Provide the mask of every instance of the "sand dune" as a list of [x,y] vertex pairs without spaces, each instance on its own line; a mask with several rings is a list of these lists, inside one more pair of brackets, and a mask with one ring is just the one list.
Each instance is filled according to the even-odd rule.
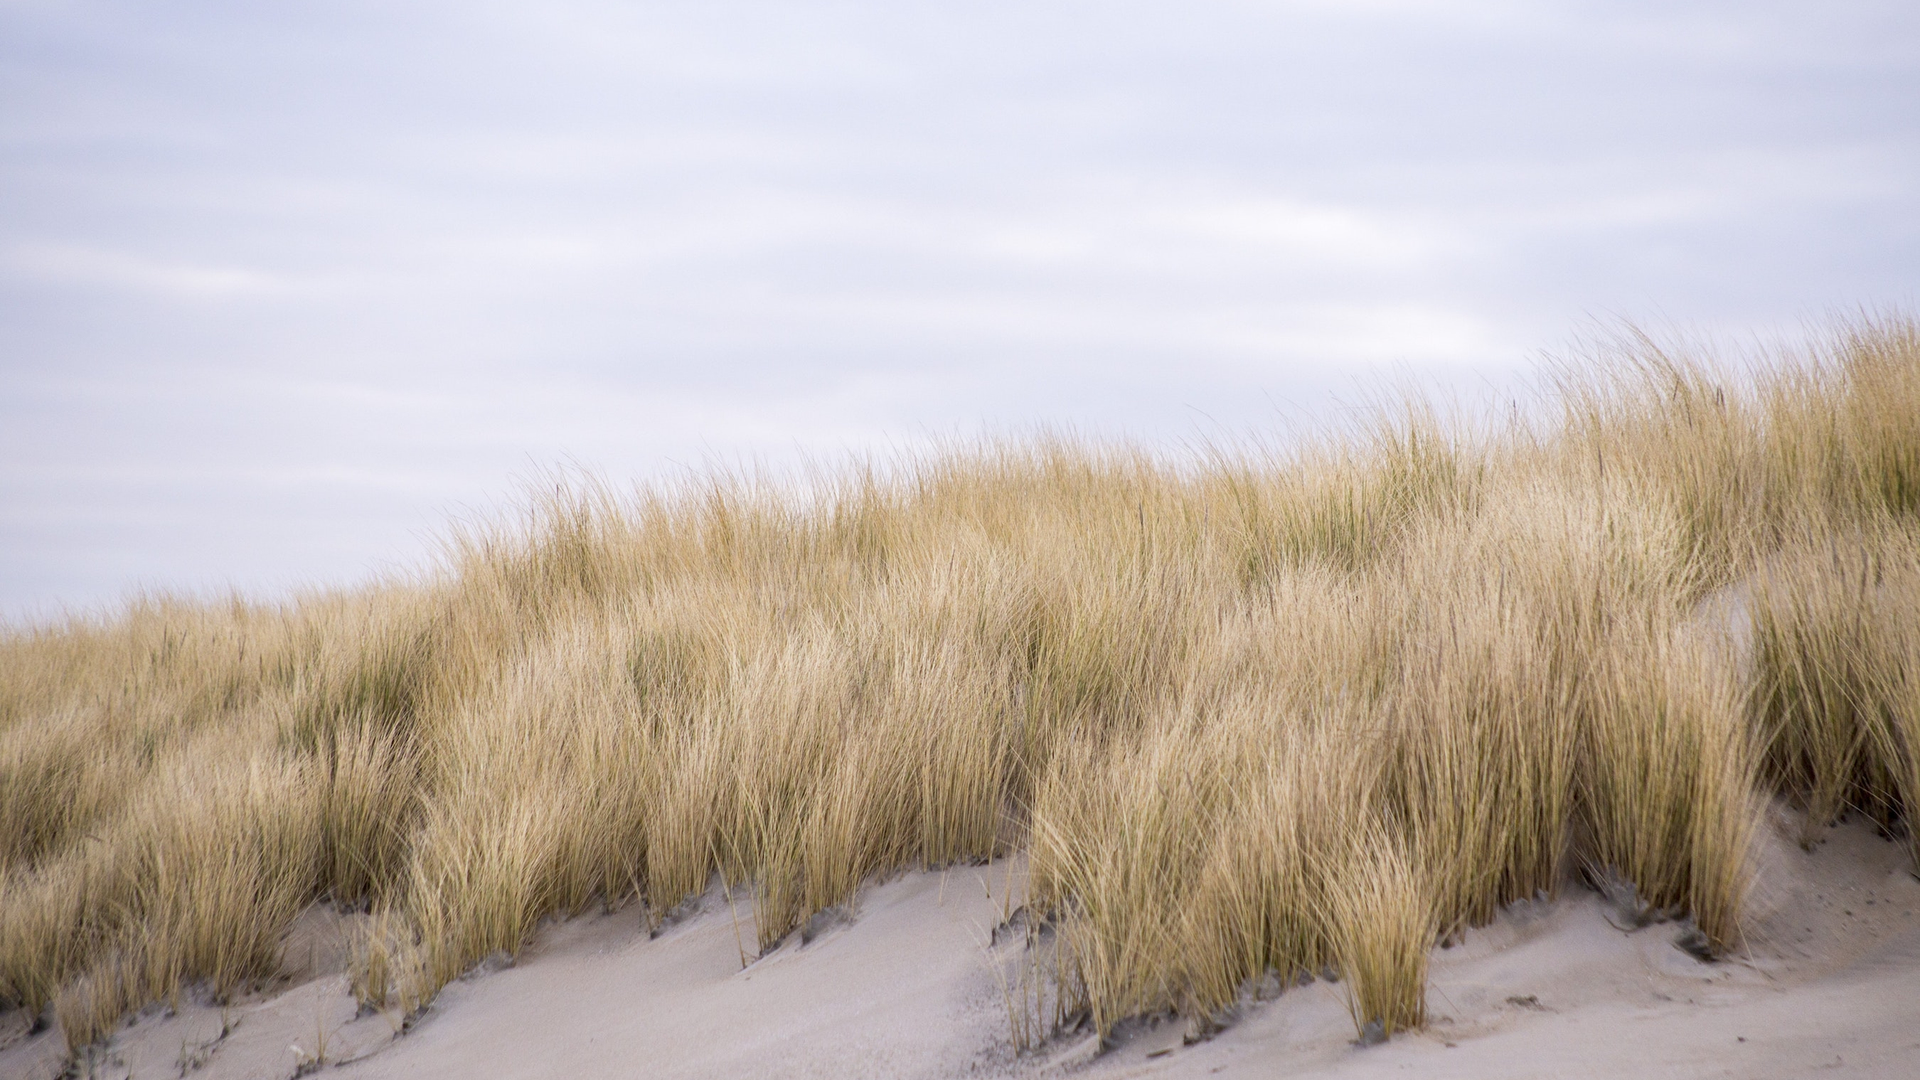
[[[102,1076],[292,1077],[319,1055],[326,1074],[357,1080],[651,1076],[698,1078],[1087,1076],[1090,1080],[1129,1077],[1703,1077],[1914,1076],[1920,1061],[1920,891],[1901,848],[1854,824],[1835,828],[1809,853],[1785,841],[1799,826],[1777,814],[1756,885],[1746,949],[1728,961],[1702,964],[1673,943],[1685,927],[1662,923],[1633,930],[1601,896],[1571,884],[1558,900],[1518,904],[1433,957],[1429,1028],[1371,1048],[1356,1047],[1340,984],[1322,981],[1250,996],[1219,1034],[1187,1045],[1184,1021],[1133,1021],[1103,1051],[1090,1036],[1063,1036],[1036,1053],[1014,1054],[1002,981],[1024,947],[1013,935],[993,936],[1020,888],[1017,866],[999,865],[906,875],[865,889],[856,911],[824,920],[755,960],[749,905],[731,905],[717,888],[651,938],[634,909],[553,924],[517,963],[455,982],[404,1035],[392,1016],[357,1016],[329,946],[342,928],[337,917],[309,916],[288,939],[289,963],[302,982],[225,1010],[202,1004],[145,1016],[121,1031],[91,1067]],[[22,1038],[23,1018],[12,1016],[0,1076],[49,1077],[61,1067],[57,1030]]]

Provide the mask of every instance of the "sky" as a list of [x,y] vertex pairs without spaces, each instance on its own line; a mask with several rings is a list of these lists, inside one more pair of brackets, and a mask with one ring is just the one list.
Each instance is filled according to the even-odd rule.
[[139,590],[271,598],[428,564],[450,521],[495,515],[557,466],[645,484],[708,468],[897,456],[948,439],[1063,429],[1180,452],[1200,441],[1301,430],[1389,380],[1471,395],[1517,394],[1542,357],[1623,319],[1733,343],[1793,334],[1847,310],[1913,308],[1920,266],[1920,4],[1847,0],[1635,3],[922,0],[460,3],[0,0],[0,620],[18,624],[111,607]]

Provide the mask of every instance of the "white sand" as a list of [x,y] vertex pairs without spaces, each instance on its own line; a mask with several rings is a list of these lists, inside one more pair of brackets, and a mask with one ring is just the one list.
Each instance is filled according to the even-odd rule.
[[[1558,902],[1518,905],[1433,958],[1430,1029],[1359,1049],[1339,985],[1319,982],[1246,1004],[1228,1028],[1209,1040],[1183,1047],[1181,1022],[1135,1023],[1102,1055],[1088,1038],[1062,1040],[1042,1053],[1015,1057],[997,970],[1018,962],[1018,942],[988,943],[1007,908],[1007,866],[913,874],[866,889],[853,917],[742,967],[741,941],[753,941],[749,910],[734,913],[716,890],[697,911],[649,940],[635,911],[581,918],[548,929],[515,966],[454,983],[408,1033],[396,1038],[390,1018],[355,1016],[321,915],[304,922],[288,953],[310,978],[282,992],[227,1010],[230,1033],[220,1040],[221,1009],[185,1005],[177,1015],[150,1014],[122,1031],[97,1066],[101,1075],[181,1076],[181,1062],[205,1046],[198,1077],[289,1078],[326,1032],[326,1075],[346,1078],[773,1077],[962,1077],[1082,1075],[1092,1080],[1125,1077],[1708,1077],[1920,1076],[1920,893],[1901,847],[1847,825],[1809,855],[1775,837],[1768,841],[1745,954],[1707,965],[1674,948],[1675,925],[1621,932],[1600,898],[1573,887]],[[59,1062],[57,1031],[23,1038],[18,1014],[0,1019],[0,1077],[51,1077]]]

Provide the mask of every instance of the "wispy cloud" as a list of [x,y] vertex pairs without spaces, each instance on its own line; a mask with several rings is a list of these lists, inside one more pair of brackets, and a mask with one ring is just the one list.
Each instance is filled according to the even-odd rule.
[[295,287],[291,281],[262,270],[244,267],[196,264],[150,258],[134,252],[64,245],[22,245],[4,254],[5,272],[18,279],[109,293],[126,289],[176,298],[213,300],[289,293]]

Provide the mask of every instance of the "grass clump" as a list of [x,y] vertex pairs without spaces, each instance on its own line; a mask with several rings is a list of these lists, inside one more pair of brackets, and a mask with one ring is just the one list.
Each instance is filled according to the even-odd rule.
[[1581,872],[1626,884],[1651,909],[1690,914],[1712,948],[1736,943],[1759,802],[1776,793],[1801,802],[1816,825],[1855,810],[1911,836],[1920,770],[1920,337],[1908,321],[1852,325],[1797,357],[1773,357],[1740,377],[1629,335],[1584,365],[1557,368],[1558,415],[1473,431],[1416,408],[1285,451],[1242,446],[1180,461],[1062,439],[988,445],[821,477],[805,497],[726,476],[625,495],[582,482],[533,500],[526,521],[456,533],[436,574],[275,606],[145,599],[118,616],[7,631],[0,653],[0,1001],[57,1017],[75,1048],[102,1037],[127,1011],[196,983],[228,995],[273,972],[277,932],[316,900],[369,909],[352,965],[362,1000],[411,1012],[473,964],[520,949],[544,917],[635,902],[655,921],[718,878],[751,886],[760,948],[768,948],[879,873],[1027,853],[1030,919],[1056,929],[1028,1039],[1077,1014],[1104,1035],[1125,1018],[1172,1009],[1208,1023],[1265,976],[1341,975],[1360,1031],[1386,1035],[1424,1023],[1426,958],[1434,942]]

